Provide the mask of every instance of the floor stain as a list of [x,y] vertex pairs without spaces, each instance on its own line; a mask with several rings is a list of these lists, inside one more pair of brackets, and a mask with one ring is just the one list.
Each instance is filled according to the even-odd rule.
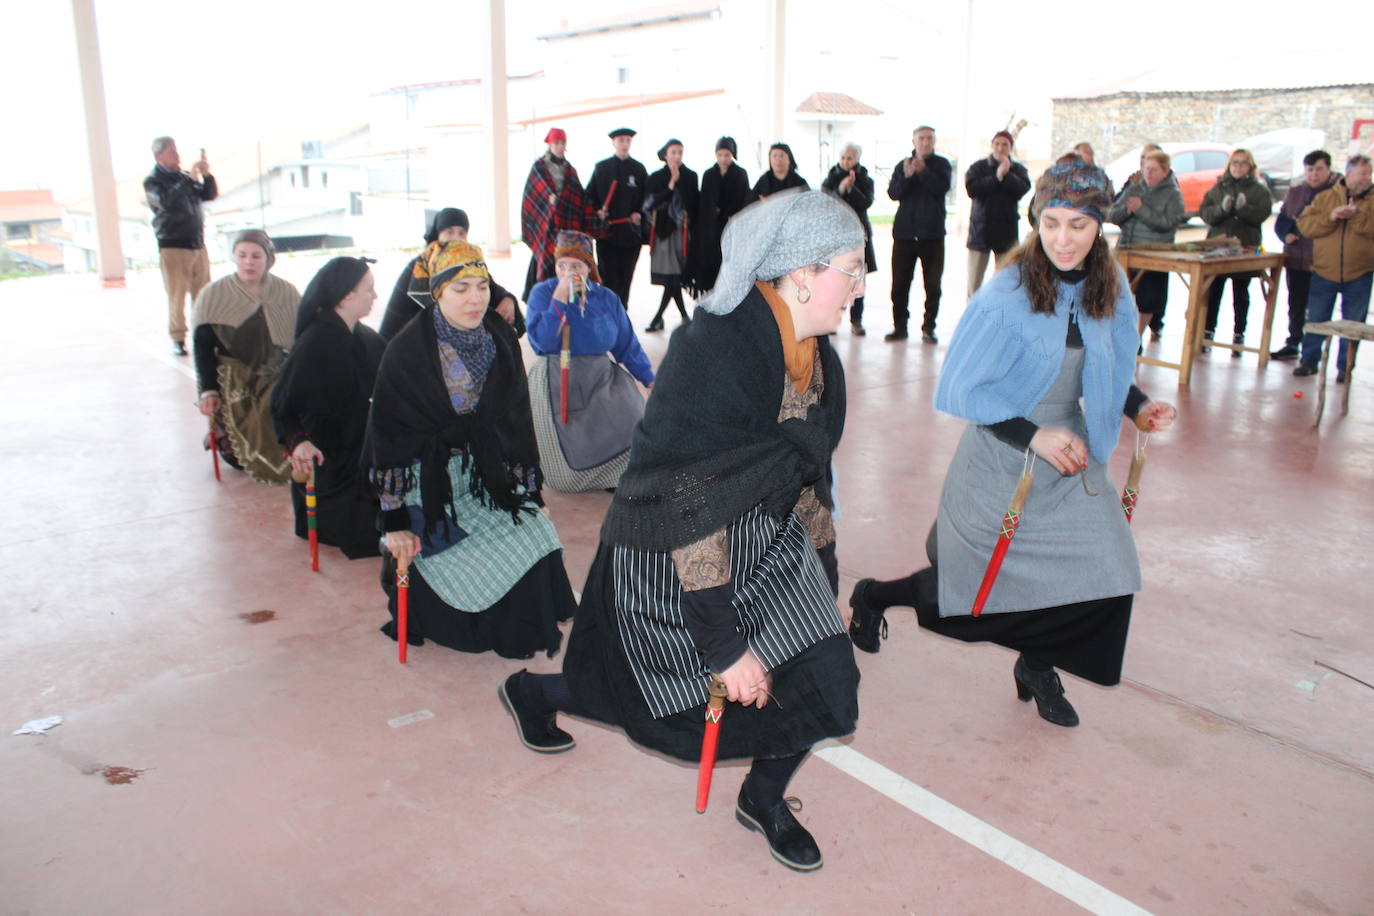
[[1173,895],[1162,889],[1155,886],[1151,886],[1148,891],[1152,895],[1165,902],[1171,902],[1175,899]]
[[1250,864],[1251,871],[1259,874],[1263,874],[1269,871],[1268,867],[1258,863]]
[[146,770],[120,766],[103,766],[96,764],[84,768],[82,772],[88,775],[102,775],[109,785],[126,785],[131,783],[143,774]]
[[1336,910],[1333,909],[1320,899],[1313,894],[1310,890],[1304,889],[1294,896],[1294,902],[1305,908],[1319,913],[1328,914],[1335,914]]
[[251,611],[251,613],[242,613],[237,616],[248,624],[257,624],[271,621],[276,618],[276,612],[272,610],[264,610]]

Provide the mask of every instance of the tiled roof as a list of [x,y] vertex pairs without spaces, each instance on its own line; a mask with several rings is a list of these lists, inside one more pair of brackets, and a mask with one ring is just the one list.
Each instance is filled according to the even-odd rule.
[[799,105],[795,112],[804,113],[842,115],[875,116],[884,113],[846,94],[833,92],[815,92]]
[[62,215],[61,207],[56,202],[50,189],[33,189],[27,190],[0,191],[0,223],[27,222],[50,220],[60,220]]

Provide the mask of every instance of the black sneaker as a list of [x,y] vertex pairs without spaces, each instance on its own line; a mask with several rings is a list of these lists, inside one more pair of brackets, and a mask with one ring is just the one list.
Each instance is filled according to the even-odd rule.
[[922,342],[926,344],[938,344],[938,339],[933,331],[923,331],[922,336]]
[[527,708],[522,698],[519,679],[527,672],[523,669],[505,680],[498,689],[498,696],[503,706],[514,718],[519,739],[524,746],[536,752],[548,754],[565,752],[575,747],[575,741],[571,735],[555,726],[556,713],[543,714]]
[[1338,369],[1335,378],[1335,384],[1344,384],[1347,380],[1346,369]]
[[171,342],[171,351],[174,356],[184,357],[188,355],[188,351],[183,340],[175,340]]
[[1293,376],[1302,377],[1311,376],[1317,374],[1318,370],[1316,366],[1309,365],[1301,362],[1292,372]]
[[868,578],[859,581],[856,585],[849,600],[852,613],[848,632],[855,647],[867,653],[876,654],[880,649],[880,641],[888,637],[888,624],[882,610],[871,608],[866,599],[867,588],[876,580]]
[[1271,352],[1270,357],[1272,360],[1281,361],[1293,360],[1299,358],[1299,351],[1296,346],[1286,345],[1279,350]]
[[908,339],[908,332],[904,329],[898,329],[883,336],[886,342],[893,342],[904,341]]
[[866,336],[866,331],[861,323],[856,321],[857,322],[851,322],[851,336],[860,337]]
[[768,807],[755,806],[742,785],[736,807],[736,819],[748,829],[765,834],[772,855],[777,861],[789,868],[799,871],[814,871],[823,865],[822,855],[812,835],[797,821],[792,812],[801,809],[801,802],[794,798],[780,798]]
[[[1238,346],[1244,346],[1244,339],[1243,335],[1237,334],[1233,336],[1232,343]],[[1240,358],[1243,352],[1237,349],[1233,349],[1231,352],[1231,358]]]

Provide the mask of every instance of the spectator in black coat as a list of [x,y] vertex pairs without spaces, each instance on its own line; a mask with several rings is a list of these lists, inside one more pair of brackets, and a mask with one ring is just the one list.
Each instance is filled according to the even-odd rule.
[[[875,185],[866,168],[858,162],[863,151],[858,144],[848,143],[843,147],[839,162],[832,168],[823,182],[822,188],[838,196],[854,210],[863,226],[865,235],[865,273],[876,272],[877,266],[868,211],[875,199]],[[855,336],[866,336],[862,321],[864,305],[864,296],[858,296],[850,309],[851,333]]]
[[1017,209],[1019,200],[1032,188],[1026,167],[1011,158],[1014,137],[1004,129],[992,137],[990,155],[973,163],[965,174],[965,188],[972,201],[967,247],[969,253],[967,293],[971,297],[981,286],[990,255],[995,255],[996,269],[1000,269],[1019,240]]
[[914,152],[894,166],[888,189],[889,197],[899,204],[893,227],[892,278],[893,331],[883,338],[888,341],[905,341],[908,336],[908,308],[910,289],[917,260],[921,262],[925,296],[921,338],[927,343],[937,343],[935,328],[941,293],[941,282],[944,264],[946,203],[945,198],[951,186],[952,168],[950,161],[935,153],[935,130],[928,126],[920,126],[913,133]]

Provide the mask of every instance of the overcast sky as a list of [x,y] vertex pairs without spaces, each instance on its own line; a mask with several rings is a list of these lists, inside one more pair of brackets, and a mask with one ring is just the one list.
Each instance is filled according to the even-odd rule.
[[[478,76],[482,65],[481,1],[357,0],[246,0],[173,3],[162,0],[96,0],[116,178],[139,174],[149,167],[148,141],[157,134],[174,133],[185,151],[239,148],[294,126],[363,122],[369,93],[408,83]],[[1213,4],[1159,0],[1153,3],[1093,5],[1037,0],[975,0],[977,40],[974,61],[980,87],[993,92],[1002,81],[1049,95],[1092,89],[1168,63],[1214,84],[1235,68],[1216,63],[1242,53],[1254,63],[1250,86],[1268,72],[1281,82],[1294,80],[1285,56],[1304,42],[1374,81],[1374,64],[1355,40],[1366,28],[1340,30],[1336,16],[1306,23],[1290,3]],[[4,29],[0,44],[0,83],[6,87],[6,148],[0,160],[0,188],[53,187],[68,195],[89,187],[84,120],[69,0],[0,0]],[[825,30],[846,43],[863,42],[866,29],[897,30],[919,21],[962,46],[965,5],[880,0],[789,0],[788,29]],[[558,27],[560,19],[586,20],[654,6],[654,2],[507,0],[509,73],[539,70],[541,46],[532,36]],[[923,48],[909,48],[913,80],[959,93],[963,70],[934,75],[922,69]]]

